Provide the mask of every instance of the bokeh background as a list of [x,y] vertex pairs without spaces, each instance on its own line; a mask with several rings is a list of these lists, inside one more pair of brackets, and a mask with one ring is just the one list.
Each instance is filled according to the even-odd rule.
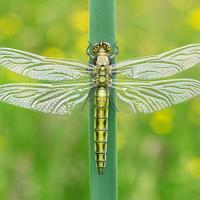
[[[76,199],[89,200],[88,150],[88,113],[75,116],[54,116],[28,111],[24,109],[1,103],[0,108],[0,200],[35,200]],[[154,114],[144,115],[131,115],[122,113],[118,113],[118,141],[119,163],[119,199],[128,200],[200,200],[200,96],[192,100]],[[88,2],[84,0],[0,0],[0,46],[15,48],[47,56],[88,61],[85,54],[88,38]],[[200,42],[200,0],[117,0],[117,38],[120,51],[118,60],[154,54],[175,48],[187,44]],[[0,83],[31,82],[31,80],[1,68],[0,73]],[[194,77],[198,79],[200,75],[199,66],[180,74],[179,77]]]

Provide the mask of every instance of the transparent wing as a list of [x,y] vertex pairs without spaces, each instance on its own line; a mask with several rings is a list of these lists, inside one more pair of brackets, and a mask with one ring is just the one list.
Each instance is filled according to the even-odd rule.
[[124,102],[128,107],[129,109],[135,113],[149,113],[160,110],[165,108],[185,101],[191,98],[200,94],[200,81],[192,79],[172,79],[170,80],[153,81],[145,82],[124,82],[116,83],[118,82],[113,82],[111,87],[116,88],[117,96],[120,101],[122,101],[118,103],[123,107]]
[[89,70],[90,72],[90,67],[87,65],[80,62],[58,59],[48,58],[30,53],[14,49],[6,48],[0,48],[0,65],[1,65],[10,70],[15,72],[38,80],[49,81],[64,81],[77,79],[81,77],[88,76]]
[[72,110],[86,100],[88,96],[89,92],[91,88],[91,85],[84,83],[82,84],[26,84],[14,84],[0,85],[0,101],[1,101],[18,106],[29,109],[46,113],[55,114],[71,114]]
[[168,77],[187,69],[192,67],[200,62],[200,43],[196,44],[193,44],[181,47],[158,55],[146,57],[142,58],[132,59],[125,61],[120,62],[114,66],[113,67],[113,71],[114,71],[120,75],[123,75],[129,78],[131,78],[141,80],[153,80]]

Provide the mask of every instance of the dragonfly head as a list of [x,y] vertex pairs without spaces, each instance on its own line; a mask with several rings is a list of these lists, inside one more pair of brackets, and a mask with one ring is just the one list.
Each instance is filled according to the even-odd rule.
[[100,53],[104,53],[108,54],[111,53],[112,49],[111,50],[111,45],[109,43],[105,42],[99,42],[101,43],[96,43],[93,48],[93,53],[96,54]]

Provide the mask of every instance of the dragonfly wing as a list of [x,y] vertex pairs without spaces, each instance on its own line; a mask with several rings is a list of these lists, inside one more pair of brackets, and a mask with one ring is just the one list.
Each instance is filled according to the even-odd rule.
[[29,109],[46,113],[55,114],[71,114],[72,110],[86,100],[90,91],[91,85],[85,83],[81,84],[12,84],[0,85],[0,101],[1,101],[18,106]]
[[77,79],[82,77],[87,76],[90,70],[89,66],[80,62],[75,61],[71,61],[62,59],[58,59],[48,58],[30,53],[14,49],[6,48],[0,48],[0,65],[1,65],[10,70],[15,72],[38,80],[49,81],[64,81]]
[[120,75],[127,76],[125,77],[141,80],[153,80],[168,77],[187,69],[192,67],[200,62],[200,43],[196,44],[193,44],[181,47],[158,55],[141,58],[133,59],[125,61],[120,62],[113,67],[113,70]]
[[127,105],[132,112],[137,113],[149,113],[163,109],[187,100],[191,98],[200,94],[200,81],[192,79],[173,79],[169,80],[154,81],[140,82],[113,82],[112,87],[116,88],[117,95],[118,99]]

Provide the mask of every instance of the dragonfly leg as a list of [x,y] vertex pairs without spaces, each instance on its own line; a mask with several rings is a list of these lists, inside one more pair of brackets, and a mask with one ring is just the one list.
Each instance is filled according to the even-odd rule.
[[91,52],[90,50],[92,46],[93,47],[92,43],[88,42],[89,44],[86,50],[86,54],[92,59],[96,58],[95,57]]
[[110,96],[109,100],[111,107],[118,112],[119,112],[119,109],[118,108],[113,101],[111,97]]
[[93,102],[94,98],[94,95],[93,94],[95,90],[95,86],[94,88],[91,88],[85,101],[81,108],[81,111],[84,111],[85,107],[88,102],[88,101]]
[[89,62],[89,64],[88,62],[89,66],[93,68],[95,65],[94,64]]
[[119,54],[119,49],[117,45],[117,41],[113,46],[114,46],[114,50],[111,56],[109,57],[112,59],[117,55]]

